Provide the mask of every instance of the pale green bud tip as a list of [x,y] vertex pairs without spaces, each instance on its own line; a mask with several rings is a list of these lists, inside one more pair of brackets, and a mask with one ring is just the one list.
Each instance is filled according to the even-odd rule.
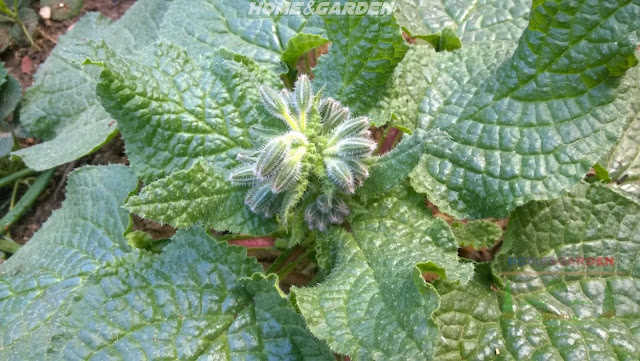
[[292,117],[289,105],[291,102],[287,91],[283,90],[279,93],[269,87],[261,86],[260,91],[263,104],[266,110],[274,116],[284,121],[292,129],[297,129],[297,125]]
[[302,165],[301,159],[297,157],[288,157],[284,162],[282,167],[278,171],[275,176],[272,183],[272,192],[276,194],[280,193],[291,188],[296,182],[300,176]]
[[354,137],[352,138],[346,138],[339,141],[333,148],[338,155],[343,158],[352,159],[360,159],[370,157],[375,150],[378,145],[370,139],[362,137]]
[[344,138],[349,137],[369,137],[368,131],[370,124],[369,118],[365,117],[359,117],[355,118],[352,118],[345,121],[335,128],[332,134],[331,140],[334,141]]
[[308,112],[313,104],[313,100],[314,96],[308,76],[304,74],[299,77],[297,81],[294,89],[295,103],[299,112]]
[[254,167],[250,165],[245,165],[237,168],[232,171],[228,179],[234,184],[244,186],[249,186],[257,184],[259,180],[254,171]]
[[286,139],[282,137],[272,139],[264,148],[255,163],[255,174],[262,179],[270,178],[281,166],[285,159],[289,149],[289,145]]
[[325,163],[327,174],[332,182],[342,190],[348,193],[354,193],[355,189],[354,177],[352,171],[348,166],[345,161],[335,158],[328,158],[330,159],[325,159]]
[[245,198],[245,204],[255,213],[262,213],[269,216],[273,213],[274,208],[278,208],[276,203],[277,199],[276,195],[272,193],[269,184],[264,184],[255,186],[248,191]]
[[318,111],[321,117],[321,121],[324,125],[326,129],[332,129],[343,122],[349,118],[350,114],[349,109],[343,106],[338,102],[331,98],[326,98],[319,104]]

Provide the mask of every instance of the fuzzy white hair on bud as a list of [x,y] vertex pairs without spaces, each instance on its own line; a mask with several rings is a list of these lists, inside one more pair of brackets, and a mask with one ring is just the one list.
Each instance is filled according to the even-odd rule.
[[277,138],[273,139],[266,144],[258,158],[255,164],[255,174],[262,179],[267,179],[277,172],[286,158],[289,149],[289,142],[281,136]]
[[234,184],[242,186],[251,186],[259,183],[259,178],[255,174],[253,165],[246,165],[237,168],[232,171],[230,175],[229,180]]
[[[272,115],[284,121],[288,126],[288,131],[265,123],[254,125],[252,136],[263,145],[260,149],[239,153],[237,158],[242,164],[231,172],[229,179],[235,185],[251,187],[246,194],[245,203],[254,212],[270,216],[280,214],[281,222],[286,223],[290,210],[295,209],[296,203],[308,196],[307,192],[318,192],[315,199],[302,212],[309,229],[324,231],[331,225],[343,223],[350,213],[348,205],[341,197],[353,193],[369,176],[368,163],[377,145],[371,138],[369,131],[370,119],[366,117],[352,117],[348,108],[331,98],[323,98],[314,94],[309,77],[301,74],[292,92],[286,89],[279,91],[266,87],[260,88],[263,105]],[[311,181],[320,182],[312,186]]]
[[354,193],[355,189],[354,184],[354,177],[352,172],[346,164],[344,160],[337,158],[330,158],[325,160],[326,170],[330,180],[337,186],[342,190],[348,193]]

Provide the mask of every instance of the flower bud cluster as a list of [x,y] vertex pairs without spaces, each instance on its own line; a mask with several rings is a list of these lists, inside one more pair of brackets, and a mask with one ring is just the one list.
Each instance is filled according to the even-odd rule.
[[313,92],[308,78],[305,74],[299,78],[293,91],[283,90],[279,92],[266,86],[260,89],[263,106],[270,114],[284,122],[289,129],[280,134],[266,138],[262,147],[247,154],[242,154],[237,158],[244,164],[234,169],[230,176],[231,182],[237,185],[250,187],[245,198],[245,203],[252,211],[269,217],[293,206],[290,202],[296,202],[304,197],[292,197],[287,193],[300,191],[302,184],[305,188],[309,180],[321,180],[315,188],[310,186],[305,196],[316,197],[304,210],[305,219],[310,229],[326,230],[330,224],[344,223],[350,209],[338,193],[353,194],[369,175],[367,163],[377,145],[371,138],[368,131],[370,121],[365,117],[351,117],[349,109],[331,98],[321,100]]

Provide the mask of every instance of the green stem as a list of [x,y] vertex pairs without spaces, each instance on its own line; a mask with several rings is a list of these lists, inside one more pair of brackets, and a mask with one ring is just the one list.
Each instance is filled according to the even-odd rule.
[[15,19],[17,24],[19,24],[19,25],[29,41],[31,45],[32,46],[33,46],[38,50],[40,50],[40,48],[33,40],[31,36],[27,30],[24,24],[18,16],[16,14],[16,18]]
[[310,253],[310,250],[307,250],[301,255],[296,259],[288,265],[276,273],[276,276],[277,274],[279,280],[284,280],[291,271]]
[[13,183],[18,180],[26,177],[34,173],[35,173],[35,171],[29,168],[25,168],[21,170],[20,170],[2,178],[0,178],[0,188],[4,187]]
[[12,254],[15,254],[22,246],[9,238],[5,237],[1,237],[0,240],[0,251]]
[[289,259],[292,254],[297,253],[297,254],[301,253],[303,249],[302,248],[302,247],[297,246],[299,247],[294,247],[287,250],[282,253],[266,271],[266,273],[275,273],[285,261]]
[[49,169],[38,176],[36,180],[26,193],[22,197],[9,212],[0,219],[0,235],[6,233],[11,225],[12,225],[27,211],[45,189],[54,173],[55,169]]

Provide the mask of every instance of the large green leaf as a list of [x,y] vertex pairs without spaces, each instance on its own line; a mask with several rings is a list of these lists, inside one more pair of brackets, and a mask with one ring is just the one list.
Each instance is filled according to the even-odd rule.
[[477,220],[464,223],[462,222],[455,222],[451,224],[452,231],[455,236],[459,246],[464,247],[470,246],[477,249],[486,248],[493,246],[503,233],[502,229],[492,221],[488,220]]
[[536,202],[519,209],[512,215],[502,249],[493,266],[505,288],[494,292],[482,277],[464,287],[443,283],[436,286],[442,298],[442,306],[434,315],[444,339],[439,345],[435,356],[440,360],[485,360],[489,359],[512,360],[635,360],[640,353],[640,294],[638,290],[640,270],[638,256],[640,248],[640,205],[599,184],[589,186],[583,183],[565,197],[551,202]]
[[275,276],[252,275],[263,270],[254,258],[247,258],[245,249],[214,240],[198,227],[179,231],[161,255],[154,255],[137,251],[110,264],[90,278],[77,293],[76,301],[61,312],[52,337],[54,350],[61,350],[51,359],[78,360],[243,360],[266,359],[308,360],[334,360],[326,345],[317,341],[305,327],[303,319],[277,290]]
[[454,29],[464,44],[477,41],[516,40],[526,27],[532,0],[486,0],[482,1],[462,0],[397,0],[395,15],[400,25],[410,31],[411,35],[428,35],[438,33],[448,27]]
[[0,267],[0,360],[41,360],[47,346],[46,341],[51,331],[50,320],[54,313],[71,298],[73,293],[91,273],[113,259],[121,256],[130,250],[123,233],[130,227],[130,216],[121,206],[124,199],[137,187],[137,180],[128,168],[118,165],[105,167],[85,167],[70,174],[65,201],[61,210],[56,211],[28,243]]
[[504,217],[517,206],[533,200],[551,199],[565,193],[577,184],[591,167],[617,140],[627,119],[634,114],[631,104],[638,99],[637,69],[623,76],[637,61],[634,55],[640,23],[640,4],[636,1],[558,1],[536,2],[528,29],[524,33],[511,57],[494,65],[485,66],[490,57],[501,59],[513,49],[504,43],[486,44],[475,43],[460,52],[449,54],[438,53],[427,74],[444,73],[425,92],[419,107],[419,127],[425,129],[435,128],[443,130],[451,137],[447,140],[435,139],[412,175],[412,184],[445,212],[461,218]]
[[265,218],[250,211],[244,204],[244,198],[248,189],[231,185],[228,179],[228,172],[223,169],[213,167],[204,161],[199,161],[188,170],[177,171],[165,178],[151,183],[144,188],[139,195],[129,199],[126,205],[133,212],[145,218],[169,224],[175,227],[186,227],[201,222],[208,227],[221,231],[227,231],[255,235],[266,235],[276,230],[276,224],[274,220]]
[[421,157],[424,153],[426,148],[425,144],[434,137],[438,136],[437,132],[428,132],[418,129],[415,133],[405,136],[396,147],[389,152],[376,158],[369,170],[370,177],[365,182],[363,186],[357,190],[357,195],[365,199],[383,197],[398,184],[403,181],[416,166]]
[[[161,38],[183,46],[194,56],[212,53],[215,49],[225,48],[246,56],[266,67],[279,73],[287,72],[287,68],[281,60],[282,55],[289,46],[288,42],[298,34],[324,35],[322,19],[316,15],[309,16],[288,14],[278,15],[272,12],[257,10],[252,11],[252,3],[256,8],[267,1],[236,0],[232,1],[208,0],[175,0],[169,9],[161,30]],[[308,43],[307,50],[316,44]],[[270,3],[284,5],[283,1]]]
[[65,52],[82,39],[103,39],[117,51],[131,52],[157,40],[159,23],[169,3],[169,0],[140,0],[133,6],[116,22],[96,13],[88,14],[75,24],[72,30],[60,37],[57,47],[40,67],[34,78],[34,83],[25,93],[21,114],[21,120],[26,128],[32,135],[45,140],[45,142],[16,152],[31,169],[42,170],[72,161],[93,151],[110,139],[116,132],[117,124],[102,107],[95,93],[95,89],[101,69],[92,65],[82,65]]
[[258,141],[255,137],[249,138],[250,127],[266,117],[259,101],[259,86],[264,84],[276,87],[279,81],[275,74],[259,68],[248,59],[235,57],[225,52],[196,60],[175,45],[161,43],[153,49],[148,49],[147,56],[131,58],[121,57],[106,47],[100,56],[104,58],[104,71],[97,89],[104,106],[118,122],[120,131],[127,145],[127,153],[133,169],[144,181],[152,181],[166,176],[175,170],[187,169],[201,156],[220,167],[227,168],[237,165],[236,155],[240,150],[253,147],[252,141]]
[[[328,15],[323,18],[329,40],[333,43],[329,48],[329,53],[321,57],[314,71],[315,76],[314,85],[317,89],[324,87],[323,95],[335,98],[356,114],[366,114],[371,107],[375,105],[394,69],[404,56],[407,50],[408,46],[402,36],[400,28],[392,15],[342,15],[338,16]],[[331,1],[336,3],[341,1]]]
[[458,262],[457,246],[449,228],[443,220],[431,217],[421,197],[403,188],[396,188],[390,196],[370,205],[351,218],[351,233],[339,228],[333,229],[319,239],[325,266],[333,264],[331,275],[322,283],[315,287],[294,290],[298,305],[312,332],[318,337],[328,342],[333,351],[350,356],[354,359],[412,360],[429,358],[432,354],[438,339],[437,329],[430,315],[438,306],[438,296],[434,289],[421,278],[421,272],[432,272],[453,281],[465,282],[471,277],[473,266]]
[[601,161],[602,166],[608,171],[612,180],[617,180],[623,177],[626,180],[636,180],[640,178],[640,96],[633,104],[636,113],[631,122],[626,127],[621,137],[615,147]]

